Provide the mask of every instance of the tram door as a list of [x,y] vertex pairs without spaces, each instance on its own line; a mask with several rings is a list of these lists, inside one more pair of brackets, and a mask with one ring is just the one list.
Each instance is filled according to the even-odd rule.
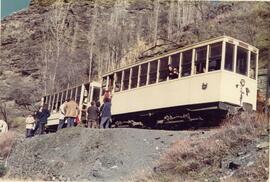
[[86,111],[92,101],[99,102],[100,98],[100,93],[101,91],[100,86],[93,83],[87,84],[85,84],[84,87],[82,102],[81,111],[81,117],[80,117],[83,124],[86,124],[87,122],[87,115]]

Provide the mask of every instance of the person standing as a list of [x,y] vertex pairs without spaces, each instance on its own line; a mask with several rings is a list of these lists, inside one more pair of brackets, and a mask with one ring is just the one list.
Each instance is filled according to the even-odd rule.
[[26,118],[25,123],[26,121],[26,138],[32,137],[33,136],[33,132],[35,127],[35,114],[31,114],[33,115],[28,115]]
[[0,120],[0,133],[3,133],[8,132],[8,127],[7,123],[3,120]]
[[88,128],[97,128],[98,126],[98,122],[99,110],[97,106],[96,106],[94,101],[92,101],[91,104],[92,105],[87,108],[87,112],[88,116],[87,115],[88,124]]
[[72,99],[66,103],[64,109],[65,107],[64,111],[65,109],[65,115],[67,122],[67,127],[72,127],[74,126],[75,120],[77,117],[79,113],[79,108],[78,104],[73,100],[75,99]]
[[50,116],[50,110],[49,112],[47,104],[44,104],[37,113],[36,117],[37,117],[38,130],[39,130],[38,134],[40,135],[44,133],[45,127],[45,126],[47,123],[48,119]]
[[63,127],[65,123],[65,106],[67,102],[67,100],[60,106],[59,111],[60,113],[59,122],[58,126],[57,131],[63,128]]
[[101,119],[100,128],[109,128],[109,125],[111,121],[111,99],[109,98],[104,98],[104,103],[102,107],[101,115]]

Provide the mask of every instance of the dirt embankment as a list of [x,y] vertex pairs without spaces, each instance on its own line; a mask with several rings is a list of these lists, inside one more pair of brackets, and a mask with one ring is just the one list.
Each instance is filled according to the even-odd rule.
[[28,179],[51,180],[80,180],[103,181],[119,181],[129,179],[136,175],[142,171],[154,169],[155,163],[167,148],[173,143],[179,140],[193,138],[191,139],[210,137],[215,131],[170,131],[154,130],[132,129],[123,128],[121,129],[114,129],[98,130],[82,128],[73,128],[63,130],[54,134],[50,134],[23,140],[17,144],[12,153],[8,162],[8,166],[9,170],[6,178],[11,179]]
[[225,182],[238,181],[267,181],[269,172],[269,118],[261,114],[251,113],[244,113],[228,119],[222,126],[206,130],[171,131],[138,129],[127,128],[109,129],[90,129],[81,127],[65,129],[53,134],[39,136],[29,139],[24,139],[18,140],[8,160],[8,172],[4,179],[36,180],[77,181],[134,181],[138,182],[165,181],[221,181]]

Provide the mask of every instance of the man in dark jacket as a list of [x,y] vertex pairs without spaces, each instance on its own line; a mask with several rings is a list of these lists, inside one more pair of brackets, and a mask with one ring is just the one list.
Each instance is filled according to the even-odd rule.
[[109,98],[104,98],[104,103],[101,110],[102,110],[101,113],[101,119],[100,128],[109,128],[109,125],[111,121],[111,99]]
[[91,103],[91,107],[90,105],[87,109],[88,118],[87,116],[88,122],[88,128],[97,128],[98,126],[97,121],[98,123],[99,111],[99,110],[97,106],[95,106],[95,102],[93,100]]
[[48,119],[50,116],[50,111],[48,109],[47,104],[44,104],[37,113],[36,115],[37,119],[38,130],[39,132],[38,134],[40,135],[44,133],[45,126],[47,123]]

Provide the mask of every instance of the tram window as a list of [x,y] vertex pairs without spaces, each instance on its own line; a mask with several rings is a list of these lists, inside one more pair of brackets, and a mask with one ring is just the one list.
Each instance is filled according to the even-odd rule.
[[45,95],[43,98],[43,103],[46,103],[47,101],[47,97]]
[[171,56],[171,64],[174,70],[176,67],[176,69],[179,74],[179,69],[180,57],[180,53],[178,53]]
[[205,73],[206,71],[206,61],[207,47],[205,46],[203,47],[197,48],[196,51],[195,66],[196,70],[195,68],[196,74]]
[[182,65],[181,65],[182,67],[181,76],[184,77],[191,75],[191,71],[192,59],[192,50],[189,50],[182,53]]
[[99,101],[100,93],[100,88],[96,87],[95,88],[94,86],[93,91],[92,101],[98,102]]
[[161,58],[160,60],[159,75],[159,82],[165,81],[167,80],[168,72],[168,57],[164,57],[166,58]]
[[46,104],[49,109],[50,100],[50,96],[49,95],[45,97],[47,97],[46,101],[47,100],[45,104]]
[[139,86],[143,86],[146,85],[147,79],[148,65],[148,63],[144,63],[146,64],[142,64],[141,66],[140,81]]
[[121,88],[122,73],[122,71],[118,72],[116,74],[115,88],[115,92],[119,92]]
[[252,52],[251,51],[250,64],[250,78],[255,79],[256,79],[256,75],[255,77],[256,73],[256,53]]
[[107,85],[107,76],[105,76],[104,78],[103,76],[102,83],[102,89],[105,90]]
[[47,102],[46,102],[48,109],[50,106],[51,97],[49,96],[47,96]]
[[222,47],[222,43],[220,42],[221,43],[217,43],[210,45],[210,52],[209,56],[210,54],[209,61],[209,72],[217,70],[220,70],[221,64],[221,59]]
[[61,91],[58,95],[57,104],[56,110],[59,111],[61,103],[62,92]]
[[233,71],[233,67],[234,53],[234,45],[229,43],[226,43],[226,47],[225,60],[225,70]]
[[69,90],[71,89],[67,90],[67,99],[70,99],[71,97],[71,90]]
[[66,93],[67,95],[66,91],[67,90],[63,91],[63,95],[62,98],[63,96],[62,103],[65,101],[66,101]]
[[158,62],[157,60],[155,61],[150,62],[150,66],[149,79],[149,84],[151,84],[156,83],[157,79],[157,72]]
[[130,73],[130,69],[126,69],[128,70],[124,70],[123,86],[122,90],[127,90],[129,87],[129,83]]
[[72,91],[72,97],[71,98],[75,100],[76,98],[76,88],[73,88]]
[[76,102],[79,103],[80,102],[81,92],[82,86],[79,86],[77,90]]
[[237,53],[236,72],[243,75],[247,75],[247,59],[248,51],[245,49],[241,47],[237,47]]
[[56,111],[57,107],[57,94],[54,95],[53,104],[53,108],[52,106],[53,111]]
[[114,76],[114,74],[110,74],[112,75],[109,75],[109,81],[108,86],[108,90],[111,90],[109,91],[113,90]]
[[50,102],[49,106],[50,104],[49,109],[50,111],[53,110],[53,105],[54,95],[51,95],[50,98],[51,98]]
[[139,66],[136,66],[132,68],[131,83],[131,88],[136,88],[137,87],[138,77]]

